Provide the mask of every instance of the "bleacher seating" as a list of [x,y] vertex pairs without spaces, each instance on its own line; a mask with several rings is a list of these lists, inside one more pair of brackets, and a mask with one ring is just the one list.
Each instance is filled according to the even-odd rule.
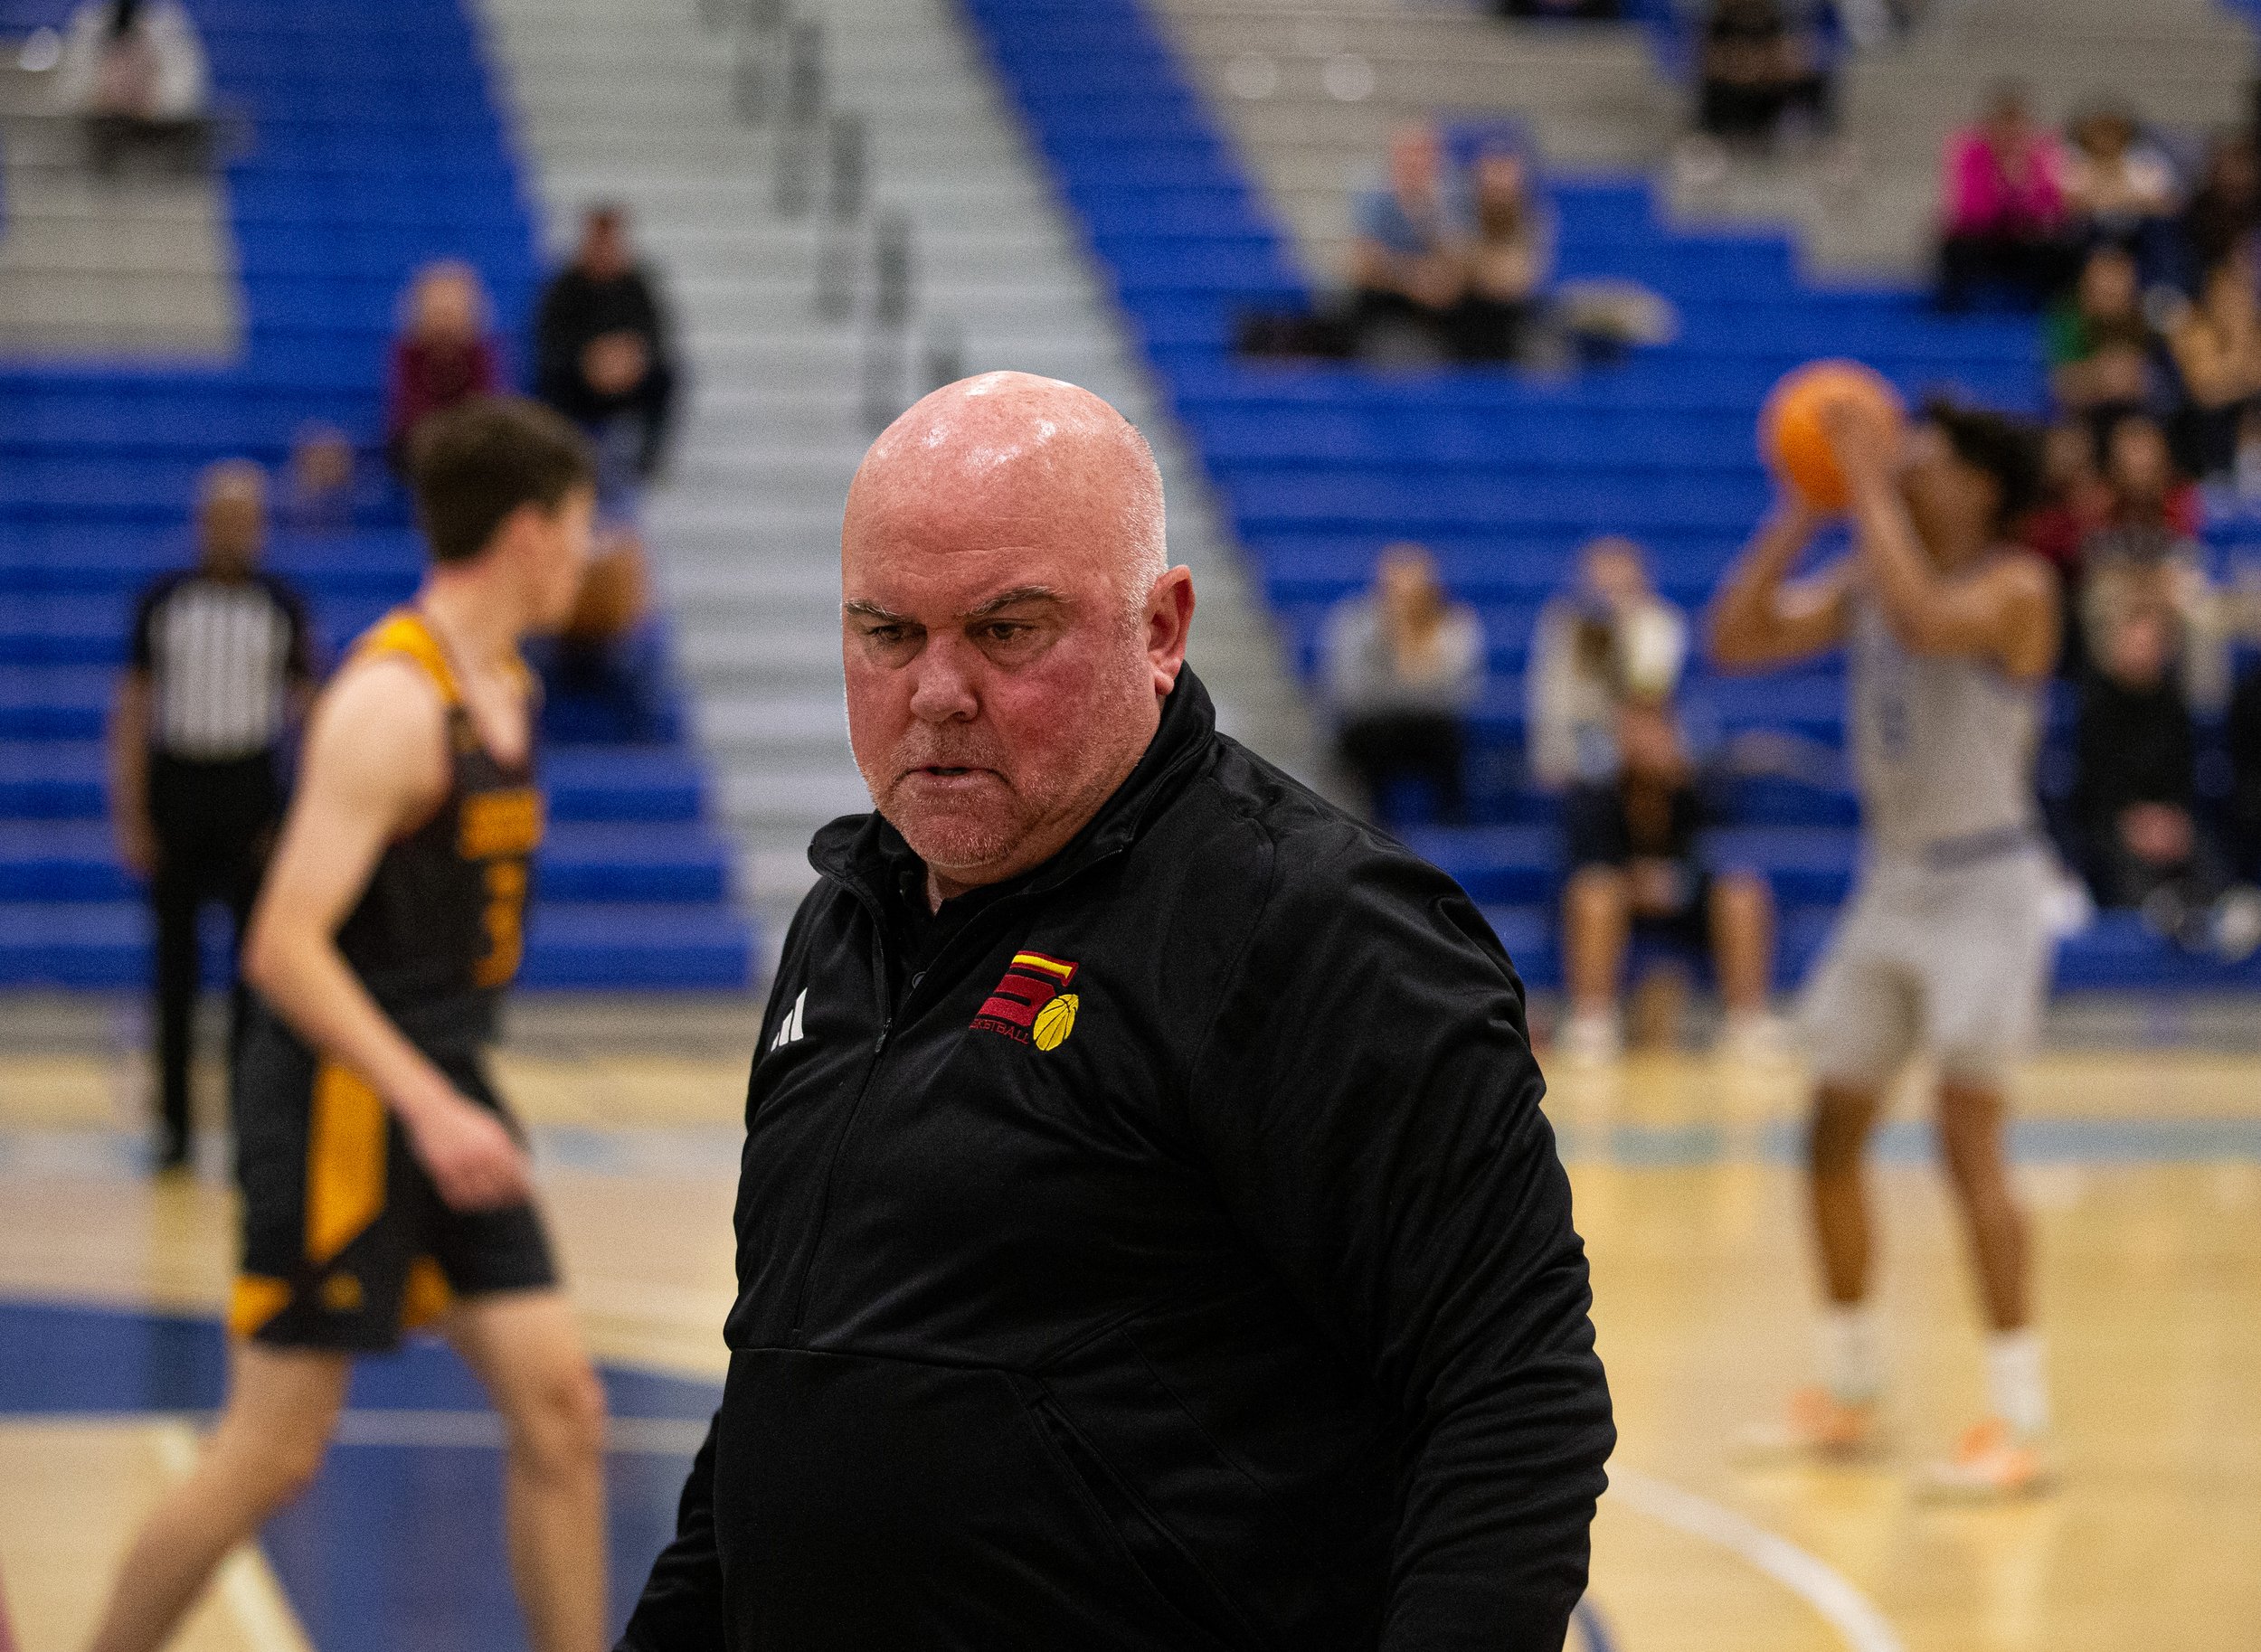
[[[1525,784],[1521,761],[1522,659],[1536,604],[1563,583],[1578,544],[1599,532],[1629,532],[1649,546],[1667,595],[1699,606],[1770,498],[1752,439],[1760,401],[1783,371],[1820,354],[1868,360],[1915,395],[1941,387],[2004,407],[2039,410],[2044,388],[2032,324],[2010,316],[1940,321],[1906,290],[1808,283],[1786,233],[1687,231],[1667,223],[1646,180],[1632,176],[1555,180],[1561,275],[1629,277],[1668,297],[1682,316],[1678,341],[1559,380],[1463,368],[1386,374],[1350,365],[1239,362],[1229,350],[1236,310],[1307,305],[1310,288],[1278,219],[1138,0],[968,0],[984,45],[1089,239],[1238,531],[1303,671],[1310,672],[1325,606],[1363,585],[1384,543],[1414,537],[1435,550],[1450,586],[1485,610],[1494,677],[1473,728],[1471,788],[1479,826],[1412,832],[1413,841],[1481,900],[1530,981],[1558,980],[1552,915],[1561,862],[1550,801]],[[1719,833],[1714,854],[1766,873],[1784,911],[1782,975],[1794,982],[1809,963],[1852,871],[1854,807],[1839,766],[1832,778],[1742,783],[1734,831]],[[1842,682],[1834,663],[1773,678],[1719,679],[1697,664],[1686,693],[1690,728],[1706,737],[1774,729],[1842,751]],[[2116,919],[2067,944],[2060,980],[2081,987],[2261,984],[2261,965],[2233,971],[2182,957]]]
[[[416,265],[441,256],[466,258],[487,280],[505,341],[517,352],[539,273],[525,184],[496,109],[472,29],[458,0],[189,0],[211,57],[217,102],[248,120],[252,145],[225,173],[248,332],[241,358],[223,363],[0,359],[0,985],[123,986],[146,977],[145,919],[109,848],[99,739],[136,587],[189,553],[184,520],[199,467],[232,454],[280,467],[295,429],[318,419],[375,443],[383,361],[401,288]],[[671,713],[655,745],[553,747],[546,759],[553,833],[543,854],[523,980],[539,986],[743,987],[750,975],[751,937],[727,886],[731,853],[707,814],[705,777]],[[415,585],[421,556],[396,492],[339,535],[274,538],[269,560],[310,596],[327,656]],[[0,0],[0,39],[66,21],[68,0]]]

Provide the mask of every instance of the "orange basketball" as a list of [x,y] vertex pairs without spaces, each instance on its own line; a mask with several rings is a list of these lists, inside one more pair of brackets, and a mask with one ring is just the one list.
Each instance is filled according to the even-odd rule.
[[622,537],[596,554],[587,566],[572,611],[564,627],[564,635],[577,642],[603,642],[628,633],[649,608],[648,579],[642,552],[633,537]]
[[1877,408],[1897,430],[1905,418],[1904,405],[1891,385],[1880,375],[1861,363],[1848,360],[1824,360],[1805,364],[1784,376],[1771,392],[1761,415],[1758,443],[1767,466],[1790,487],[1812,505],[1831,511],[1849,504],[1849,490],[1822,422],[1821,413],[1832,402],[1848,397]]

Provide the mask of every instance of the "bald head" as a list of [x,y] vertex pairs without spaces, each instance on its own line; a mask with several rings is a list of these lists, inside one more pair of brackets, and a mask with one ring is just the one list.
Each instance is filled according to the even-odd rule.
[[1142,435],[1108,402],[1078,385],[1024,373],[997,372],[965,379],[930,393],[895,420],[869,448],[850,487],[844,533],[902,533],[936,541],[971,532],[977,538],[1009,535],[1029,524],[1073,522],[1087,554],[1106,565],[1134,608],[1168,566],[1163,487],[1151,450]]
[[207,467],[199,479],[197,501],[198,535],[202,560],[208,571],[235,578],[250,570],[259,556],[265,528],[266,476],[260,467],[251,460],[235,459],[218,462]]
[[1145,752],[1182,662],[1194,599],[1187,571],[1167,566],[1161,482],[1147,442],[1113,408],[1081,387],[1026,374],[998,373],[953,383],[922,399],[873,443],[849,490],[842,536],[844,650],[851,743],[875,806],[927,864],[934,899],[1019,874],[1056,853],[1104,804]]

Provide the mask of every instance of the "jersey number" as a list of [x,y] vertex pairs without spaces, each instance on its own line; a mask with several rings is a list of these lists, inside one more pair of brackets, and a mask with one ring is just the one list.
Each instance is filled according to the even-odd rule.
[[516,974],[524,950],[523,921],[528,884],[527,864],[518,859],[490,861],[486,869],[487,902],[483,918],[489,948],[477,967],[474,979],[479,987],[496,987],[507,984]]

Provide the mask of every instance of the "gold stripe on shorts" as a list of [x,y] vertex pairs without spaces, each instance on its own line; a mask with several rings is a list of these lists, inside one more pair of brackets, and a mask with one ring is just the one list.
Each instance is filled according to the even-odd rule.
[[270,1277],[247,1274],[239,1276],[233,1283],[228,1316],[228,1331],[238,1338],[254,1336],[288,1306],[293,1294],[289,1281]]
[[324,1062],[316,1073],[309,1138],[306,1207],[306,1251],[308,1260],[318,1266],[329,1262],[372,1224],[385,1206],[387,1124],[384,1102],[361,1077],[338,1064]]

